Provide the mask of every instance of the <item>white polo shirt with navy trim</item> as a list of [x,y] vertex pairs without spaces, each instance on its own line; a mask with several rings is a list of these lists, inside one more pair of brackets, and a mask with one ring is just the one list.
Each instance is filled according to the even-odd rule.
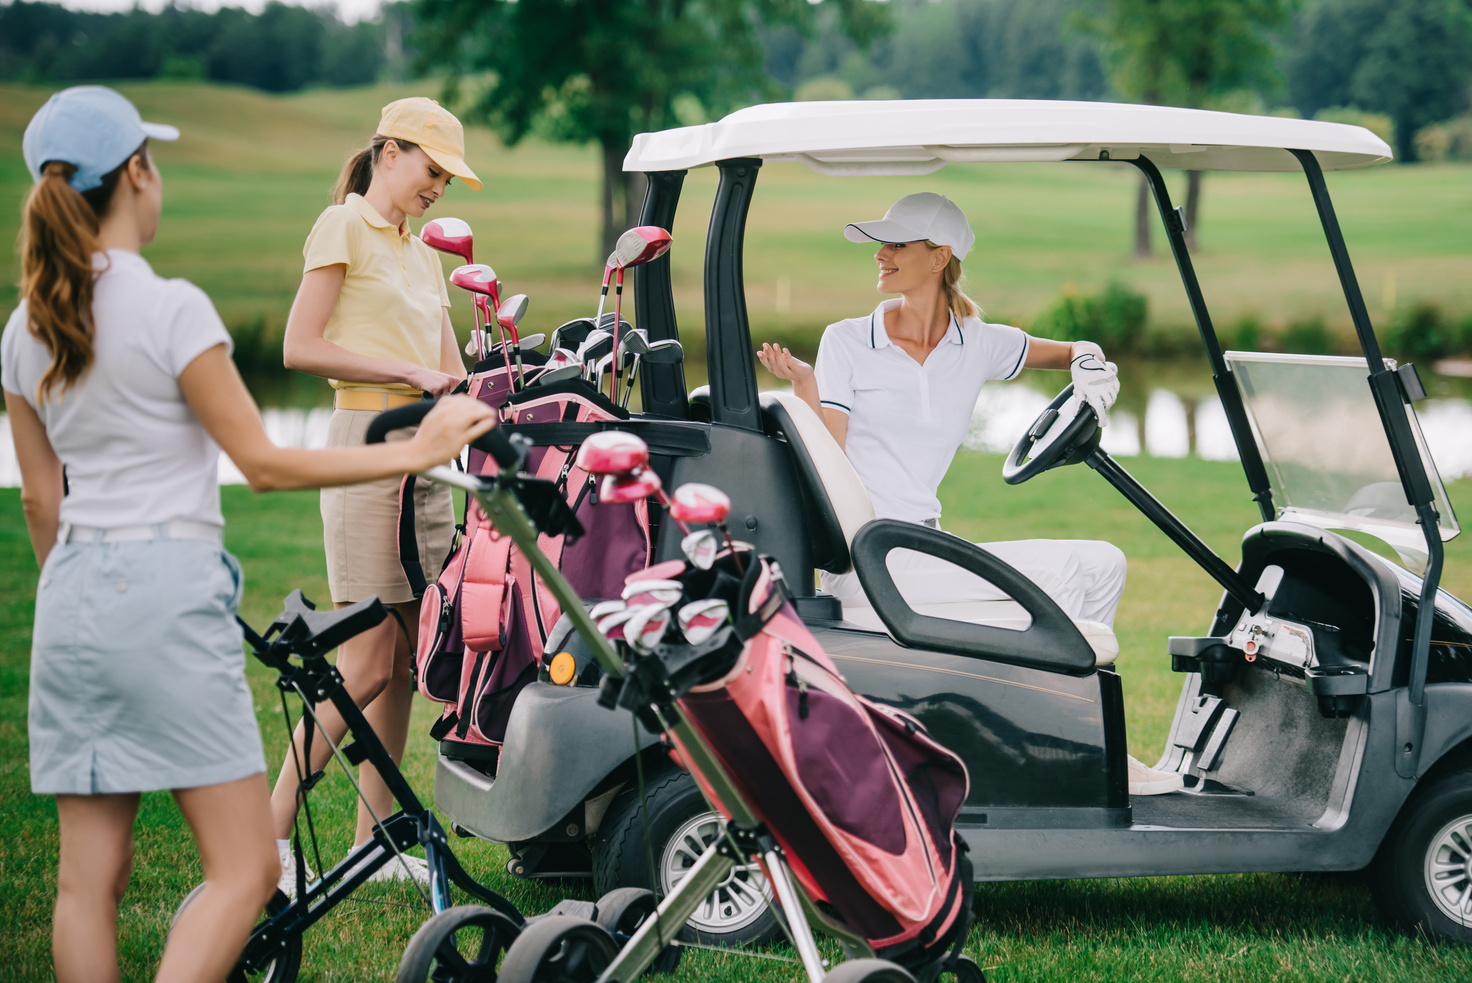
[[883,314],[901,304],[901,298],[886,299],[868,317],[848,319],[829,325],[822,336],[814,369],[821,405],[849,414],[845,451],[872,501],[877,517],[917,522],[938,518],[941,510],[936,491],[966,435],[982,385],[989,380],[1009,380],[1017,376],[1026,361],[1030,337],[1017,327],[985,323],[975,316],[958,321],[953,313],[946,335],[922,365],[889,339]]

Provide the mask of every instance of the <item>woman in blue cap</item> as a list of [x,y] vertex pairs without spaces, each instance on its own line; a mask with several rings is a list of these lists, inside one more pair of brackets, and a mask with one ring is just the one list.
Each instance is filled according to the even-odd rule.
[[0,375],[20,469],[26,524],[41,571],[36,600],[28,715],[32,792],[56,795],[61,851],[52,938],[56,975],[60,982],[117,980],[116,909],[129,880],[140,792],[170,789],[196,839],[207,885],[173,930],[156,979],[191,982],[224,979],[280,876],[261,747],[235,614],[242,587],[240,567],[224,549],[216,463],[222,448],[257,490],[342,484],[415,471],[449,460],[493,424],[490,412],[472,399],[449,400],[429,415],[413,440],[392,445],[315,451],[275,448],[230,357],[230,337],[204,292],[184,281],[159,278],[139,253],[157,231],[163,191],[145,141],[177,139],[174,127],[143,123],[129,101],[108,88],[84,85],[55,94],[35,115],[24,134],[23,154],[35,182],[24,204],[21,301],[0,338]]
[[[1119,389],[1116,369],[1092,341],[1064,342],[1033,337],[1016,327],[984,322],[981,309],[961,290],[962,262],[976,241],[963,210],[943,195],[925,192],[904,196],[880,219],[846,226],[849,241],[877,243],[878,292],[893,295],[868,315],[828,325],[812,367],[777,345],[765,344],[757,356],[770,373],[793,383],[794,394],[809,404],[845,452],[871,500],[876,516],[940,527],[938,487],[968,431],[982,385],[988,381],[1013,379],[1025,368],[1071,370],[1075,400],[1092,406],[1102,427]],[[1126,558],[1115,545],[1097,540],[1033,540],[979,544],[1038,584],[1085,631],[1114,645],[1111,628],[1125,584]],[[944,562],[906,551],[891,559],[891,568],[906,594],[932,603],[981,609],[1006,597],[994,587]],[[1179,774],[1155,771],[1130,758],[1130,793],[1161,794],[1182,788]],[[822,587],[848,607],[869,606],[856,574],[824,574]]]

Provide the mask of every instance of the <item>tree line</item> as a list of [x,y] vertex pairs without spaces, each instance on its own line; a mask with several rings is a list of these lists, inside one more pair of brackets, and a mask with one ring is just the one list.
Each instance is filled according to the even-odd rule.
[[314,9],[271,2],[259,14],[228,6],[212,12],[172,4],[156,12],[136,7],[125,12],[103,13],[71,10],[53,3],[21,1],[0,5],[0,80],[46,83],[159,78],[197,78],[249,86],[271,92],[295,91],[310,85],[352,86],[375,82],[387,73],[402,72],[410,56],[403,53],[403,39],[412,20],[404,4],[388,5],[376,20],[345,25],[328,6]]

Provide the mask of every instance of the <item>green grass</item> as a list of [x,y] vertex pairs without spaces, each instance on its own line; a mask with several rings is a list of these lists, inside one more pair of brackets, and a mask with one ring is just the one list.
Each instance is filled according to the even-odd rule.
[[[1117,278],[1148,294],[1158,331],[1175,332],[1192,323],[1173,263],[1157,234],[1157,258],[1140,263],[1129,256],[1136,176],[1126,164],[953,165],[925,178],[824,179],[793,163],[764,167],[748,223],[745,275],[754,335],[778,334],[812,347],[823,324],[873,308],[872,250],[846,242],[839,232],[848,221],[877,216],[899,195],[926,188],[949,194],[968,212],[980,241],[967,263],[969,289],[993,317],[1026,325],[1072,284],[1087,292]],[[120,85],[147,117],[179,124],[185,136],[154,149],[166,181],[164,225],[147,255],[161,273],[189,278],[207,290],[232,327],[262,320],[279,332],[300,279],[301,246],[347,153],[367,140],[383,103],[410,93],[437,94],[434,82],[280,96],[195,82],[155,82]],[[485,129],[470,130],[467,156],[487,183],[479,193],[456,184],[431,214],[461,215],[477,230],[479,259],[494,266],[509,288],[532,296],[529,331],[547,330],[571,316],[587,313],[595,301],[598,164],[593,148],[529,142],[506,150]],[[1219,325],[1252,313],[1271,329],[1318,313],[1347,338],[1345,308],[1302,176],[1293,174],[1209,174],[1205,180],[1198,269]],[[1373,317],[1387,319],[1388,284],[1400,308],[1425,298],[1458,315],[1472,311],[1472,280],[1466,266],[1472,185],[1466,165],[1420,165],[1331,174],[1330,183]],[[700,291],[704,236],[717,175],[707,167],[690,173],[675,224],[674,275],[677,310],[690,340],[704,321]],[[12,241],[28,177],[18,155],[22,129],[49,89],[0,84],[0,240]],[[15,304],[16,259],[9,251],[0,262],[0,315]],[[463,331],[469,324],[463,303],[454,314]],[[1175,194],[1184,193],[1180,174],[1171,173]]]
[[[1472,951],[1403,938],[1379,926],[1364,886],[1354,877],[1282,874],[986,884],[975,892],[979,922],[967,947],[998,981],[1168,981],[1204,979],[1240,981],[1443,981],[1472,979]],[[1181,679],[1169,672],[1162,636],[1203,631],[1220,590],[1157,531],[1083,467],[1051,472],[1018,489],[1002,484],[998,457],[961,453],[941,490],[949,529],[979,541],[1039,536],[1108,538],[1129,554],[1129,582],[1118,619],[1131,749],[1148,759],[1162,747]],[[0,490],[0,825],[0,979],[22,981],[49,979],[49,918],[55,883],[56,831],[52,799],[29,795],[25,727],[29,643],[35,572],[15,490]],[[242,560],[248,577],[244,614],[257,625],[274,614],[286,591],[300,585],[312,597],[326,597],[316,497],[312,492],[259,496],[235,486],[224,490],[228,546]],[[123,908],[120,930],[124,980],[149,979],[175,906],[201,875],[187,831],[167,794],[146,794],[138,826],[138,862]],[[411,889],[383,885],[338,908],[308,933],[303,978],[314,983],[391,979],[409,937],[424,916]],[[1137,476],[1230,561],[1255,514],[1236,464],[1141,458],[1128,462]],[[565,896],[588,897],[586,884],[540,885],[514,881],[504,873],[505,848],[476,840],[455,840],[456,851],[470,870],[530,912],[545,910]],[[796,967],[762,960],[691,951],[675,980],[795,980]],[[338,858],[350,843],[354,802],[346,780],[334,769],[314,797],[328,857]],[[432,789],[433,745],[425,736],[435,708],[418,699],[405,769],[413,786],[428,798]],[[269,761],[274,769],[282,752],[279,702],[269,673],[255,665],[250,672]],[[1444,585],[1461,596],[1472,596],[1472,543],[1450,543]],[[1454,503],[1472,497],[1472,482],[1455,482],[1449,489]]]

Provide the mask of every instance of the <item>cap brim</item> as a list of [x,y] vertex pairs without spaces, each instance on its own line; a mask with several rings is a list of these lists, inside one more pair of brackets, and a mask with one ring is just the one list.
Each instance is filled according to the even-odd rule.
[[174,141],[179,139],[180,133],[178,128],[170,125],[147,122],[141,122],[141,129],[148,138],[161,141]]
[[882,219],[867,222],[847,224],[844,231],[846,238],[850,241],[858,243],[869,241],[884,243],[898,243],[923,241],[925,236],[894,221]]
[[482,190],[482,182],[469,167],[462,158],[421,145],[421,149],[437,164],[454,176],[460,178],[471,190]]

